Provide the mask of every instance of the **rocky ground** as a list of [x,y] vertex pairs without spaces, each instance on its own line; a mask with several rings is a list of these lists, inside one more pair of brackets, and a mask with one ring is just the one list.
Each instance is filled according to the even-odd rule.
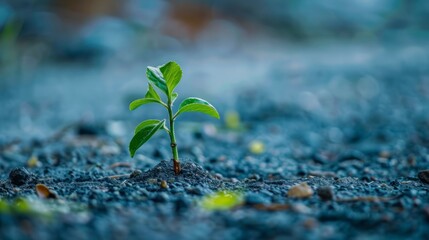
[[[80,98],[65,95],[56,102],[35,94],[32,98],[12,87],[3,91],[1,100],[5,107],[1,115],[3,136],[0,143],[0,239],[118,239],[133,238],[156,239],[317,239],[424,239],[429,233],[429,174],[429,113],[427,104],[429,96],[429,74],[427,54],[407,48],[382,64],[378,60],[387,58],[386,51],[362,63],[345,64],[335,63],[322,69],[299,64],[285,70],[281,64],[268,71],[267,84],[238,89],[229,97],[242,121],[237,121],[219,95],[213,102],[220,105],[221,114],[226,123],[207,122],[205,118],[197,122],[185,118],[178,123],[178,140],[183,166],[182,174],[176,177],[172,171],[167,139],[160,133],[139,151],[134,160],[129,157],[127,146],[132,127],[139,117],[126,112],[125,108],[117,111],[101,107],[105,102],[99,104],[94,113],[105,112],[97,121],[75,121],[69,116],[79,112],[79,107],[87,108],[85,94]],[[207,197],[223,191],[239,196],[237,201],[225,210],[208,209],[203,203]],[[48,82],[42,82],[36,88],[57,89]],[[71,99],[80,103],[67,111],[62,107],[70,103]],[[64,82],[64,88],[75,93],[71,83]],[[78,88],[93,87],[92,82],[84,82]],[[53,95],[67,92],[59,87]],[[98,99],[100,92],[95,92],[91,99]],[[31,130],[24,127],[29,122],[33,126]],[[114,90],[117,83],[108,83]],[[117,118],[128,114],[132,117]],[[13,111],[18,106],[19,114]]]

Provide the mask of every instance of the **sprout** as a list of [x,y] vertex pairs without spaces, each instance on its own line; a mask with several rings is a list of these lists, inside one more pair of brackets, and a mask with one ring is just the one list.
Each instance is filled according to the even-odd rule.
[[[151,119],[141,122],[135,129],[134,137],[132,139],[129,145],[129,149],[131,157],[134,157],[136,151],[154,135],[159,130],[165,130],[168,134],[170,138],[170,144],[172,152],[174,168],[174,171],[176,175],[181,172],[177,145],[174,128],[174,122],[179,115],[186,112],[200,112],[219,119],[220,117],[215,107],[205,100],[194,97],[185,98],[179,106],[177,112],[173,114],[173,105],[178,96],[178,95],[174,90],[179,83],[182,77],[182,71],[179,65],[174,62],[169,62],[159,67],[154,67],[148,66],[147,69],[146,74],[149,81],[148,86],[148,90],[144,98],[138,99],[130,103],[129,108],[130,110],[134,110],[142,105],[150,103],[158,103],[167,109],[168,115],[168,128],[166,119],[161,120]],[[156,90],[155,87],[168,97],[166,102],[164,102]]]

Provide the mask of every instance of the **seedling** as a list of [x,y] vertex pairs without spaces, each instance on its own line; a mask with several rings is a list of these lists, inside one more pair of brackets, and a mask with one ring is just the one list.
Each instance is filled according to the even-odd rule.
[[[134,136],[129,145],[129,149],[131,157],[134,157],[136,151],[154,135],[157,131],[162,129],[166,131],[170,138],[170,143],[173,159],[172,157],[175,175],[177,175],[181,172],[178,150],[174,128],[174,124],[177,117],[183,113],[188,112],[200,112],[219,119],[220,117],[215,107],[205,100],[194,97],[190,97],[183,100],[179,106],[177,112],[173,114],[173,105],[178,96],[178,95],[174,90],[179,83],[182,77],[182,71],[179,65],[174,62],[169,62],[161,66],[155,67],[148,66],[147,68],[146,75],[148,79],[148,89],[144,98],[138,99],[130,103],[129,109],[133,110],[145,104],[152,103],[157,103],[167,109],[168,113],[168,121],[169,127],[166,126],[166,119],[161,120],[151,119],[141,122],[135,129]],[[155,89],[154,86],[166,96],[166,103],[161,97]]]

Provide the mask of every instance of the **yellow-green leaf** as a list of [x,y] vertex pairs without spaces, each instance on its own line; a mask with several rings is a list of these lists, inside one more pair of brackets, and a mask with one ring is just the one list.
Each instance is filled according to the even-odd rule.
[[201,201],[201,207],[207,210],[227,210],[233,208],[242,204],[244,200],[243,197],[242,193],[237,192],[225,191],[221,191],[205,196]]

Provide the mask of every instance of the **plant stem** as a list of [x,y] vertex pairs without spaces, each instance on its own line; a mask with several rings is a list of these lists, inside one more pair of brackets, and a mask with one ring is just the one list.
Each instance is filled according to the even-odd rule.
[[170,96],[168,99],[168,105],[169,121],[170,129],[169,136],[170,134],[171,146],[170,144],[172,151],[173,159],[174,171],[176,175],[180,174],[180,170],[181,171],[179,158],[177,145],[175,137],[174,126],[174,118],[172,108],[172,102]]

